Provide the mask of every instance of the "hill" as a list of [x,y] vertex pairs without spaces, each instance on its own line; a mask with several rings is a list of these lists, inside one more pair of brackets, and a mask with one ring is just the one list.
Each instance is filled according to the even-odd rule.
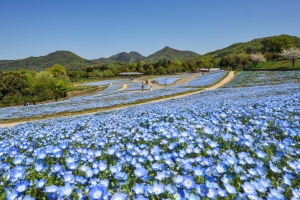
[[35,57],[31,57],[23,59],[11,61],[9,62],[0,62],[0,70],[8,71],[9,70],[16,70],[25,69],[30,70],[41,71],[47,68],[51,67],[56,64],[60,64],[64,66],[67,69],[77,69],[81,68],[86,64],[91,62],[87,60],[82,58],[75,54],[69,51],[56,51],[45,56]]
[[5,63],[9,63],[15,61],[13,60],[0,60],[0,64]]
[[145,58],[146,57],[142,55],[137,52],[133,51],[129,52],[131,53],[122,52],[118,54],[112,56],[108,58],[100,58],[95,60],[91,60],[94,62],[105,63],[109,63],[118,61],[123,62],[137,62]]
[[200,55],[196,53],[191,51],[183,51],[174,49],[167,46],[162,49],[150,55],[145,59],[143,60],[148,63],[153,62],[157,62],[157,61],[165,59],[170,60],[179,60],[196,57]]
[[[214,58],[221,58],[225,56],[233,55],[233,56],[238,54],[241,53],[246,53],[248,54],[256,52],[261,52],[263,53],[268,50],[268,45],[267,47],[268,42],[273,36],[269,37],[261,38],[254,39],[248,42],[235,43],[225,48],[211,52],[204,54],[204,56],[210,56]],[[284,35],[280,35],[286,37],[290,39],[296,47],[300,47],[300,38],[295,36]]]

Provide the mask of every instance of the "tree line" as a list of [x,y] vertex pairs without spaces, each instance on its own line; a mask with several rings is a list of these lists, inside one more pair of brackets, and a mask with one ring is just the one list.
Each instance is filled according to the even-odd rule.
[[67,86],[70,81],[66,71],[63,66],[57,64],[52,67],[47,69],[48,70],[38,72],[26,70],[3,72],[0,73],[0,107],[17,105],[21,105],[25,102],[33,102],[44,101],[53,99],[57,100],[58,98],[65,97],[68,90]]

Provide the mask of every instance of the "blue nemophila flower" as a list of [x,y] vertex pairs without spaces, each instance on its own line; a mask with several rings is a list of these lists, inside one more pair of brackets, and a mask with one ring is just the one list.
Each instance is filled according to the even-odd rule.
[[200,197],[194,194],[190,194],[188,198],[190,200],[200,200]]
[[114,172],[114,177],[118,180],[124,182],[122,181],[127,181],[128,177],[128,175],[124,172],[116,172],[115,174]]
[[267,191],[267,187],[264,187],[260,182],[252,181],[251,180],[251,184],[253,184],[255,186],[256,190],[260,192],[261,193],[265,193]]
[[136,183],[134,187],[132,189],[134,190],[135,194],[139,194],[137,195],[141,194],[144,194],[145,192],[145,184],[140,184]]
[[225,183],[224,186],[226,189],[228,193],[232,194],[236,194],[236,188],[235,187],[230,185],[229,183]]
[[29,186],[29,182],[27,181],[21,181],[23,182],[18,182],[14,188],[13,190],[15,190],[17,192],[22,193],[26,191],[27,189],[28,191]]
[[212,198],[210,199],[215,199],[218,195],[218,190],[215,188],[209,188],[208,190],[207,197]]
[[68,168],[72,170],[77,169],[78,165],[77,163],[73,162],[72,163],[68,163],[67,166]]
[[21,200],[34,200],[36,199],[30,196],[31,195],[28,195],[24,196],[25,197]]
[[50,185],[52,186],[46,186],[45,188],[45,192],[48,193],[56,193],[58,189],[59,188],[55,185]]
[[183,180],[183,176],[179,175],[178,175],[174,177],[173,176],[173,181],[177,184],[181,184],[181,183]]
[[25,175],[25,168],[22,166],[16,166],[13,170],[12,174],[11,174],[10,178],[12,182],[19,180],[24,179]]
[[117,164],[117,165],[112,166],[109,168],[112,173],[120,172],[122,170],[122,166]]
[[193,177],[191,176],[184,176],[182,181],[181,184],[182,186],[189,190],[195,188],[196,184]]
[[68,142],[66,141],[64,141],[60,143],[59,147],[62,149],[66,149],[68,146]]
[[23,162],[23,158],[20,156],[16,156],[13,161],[14,164],[17,165],[21,164]]
[[45,183],[46,185],[46,180],[42,179],[38,180],[36,182],[36,188],[40,188],[44,187]]
[[87,182],[87,179],[81,176],[76,176],[75,178],[76,182],[77,182],[83,185]]
[[100,184],[95,186],[90,190],[88,195],[91,200],[99,200],[103,199],[103,198],[105,195],[107,191],[107,187],[104,186]]
[[270,192],[268,194],[268,198],[275,199],[286,199],[284,197],[278,190],[274,189],[270,189]]
[[165,190],[169,192],[167,193],[174,194],[176,191],[175,187],[171,184],[169,182],[169,184],[165,186]]
[[134,170],[134,174],[137,178],[141,178],[142,177],[147,176],[148,172],[145,168],[141,167],[139,168],[138,168]]
[[47,153],[45,151],[41,150],[42,151],[38,151],[37,154],[37,159],[44,159],[47,155]]
[[198,195],[200,195],[200,197],[205,197],[208,193],[209,192],[207,186],[204,184],[199,184],[201,185],[196,185],[196,186],[195,190]]
[[223,183],[223,184],[227,183],[231,183],[232,179],[233,179],[233,175],[229,174],[224,174],[224,175],[221,179],[221,180]]
[[256,150],[256,154],[259,158],[263,158],[263,159],[267,157],[267,154],[264,152],[260,150]]
[[157,171],[157,173],[155,177],[155,179],[159,180],[160,181],[170,176],[171,175],[170,172],[163,170],[165,171]]
[[220,173],[225,173],[227,171],[227,167],[223,162],[219,162],[216,167],[215,167],[219,174]]
[[300,189],[296,188],[292,188],[292,193],[294,198],[297,199],[298,198],[299,200],[300,196]]
[[105,171],[107,168],[107,164],[105,162],[101,161],[99,163],[99,170],[101,171]]
[[38,172],[44,172],[45,171],[47,166],[45,164],[43,160],[37,160],[37,161],[34,165],[34,170]]
[[62,170],[62,166],[58,163],[54,164],[51,168],[51,172],[54,173],[60,173]]
[[116,193],[112,196],[111,200],[125,200],[127,196],[126,194],[122,193]]
[[250,195],[257,195],[256,189],[254,185],[249,182],[244,182],[242,186],[241,186],[243,189],[245,193],[245,194]]
[[150,186],[150,184],[147,188],[147,192],[152,195],[158,195],[164,193],[165,191],[164,185],[161,183],[159,183],[155,182],[153,186]]
[[291,180],[289,175],[287,174],[286,173],[283,177],[283,183],[289,186],[292,186]]
[[280,173],[283,171],[281,170],[275,165],[270,161],[269,160],[269,164],[270,168],[273,172]]
[[73,174],[69,173],[68,173],[63,176],[64,180],[64,182],[74,183],[75,181],[75,176]]
[[218,188],[218,195],[223,198],[226,198],[228,195],[227,191],[222,189],[223,188]]
[[6,199],[9,200],[14,200],[21,196],[21,194],[15,191],[11,191],[13,192],[9,192],[6,196]]
[[202,166],[197,166],[193,169],[194,171],[194,175],[197,176],[205,176],[205,173],[206,169],[201,167]]
[[149,199],[143,196],[144,195],[140,195],[136,197],[135,196],[134,200],[147,200]]
[[58,192],[60,197],[69,197],[71,194],[75,186],[70,184],[69,182],[67,183],[65,184],[67,185],[58,188]]
[[8,153],[10,157],[15,157],[18,153],[18,149],[14,147],[12,147],[10,148]]

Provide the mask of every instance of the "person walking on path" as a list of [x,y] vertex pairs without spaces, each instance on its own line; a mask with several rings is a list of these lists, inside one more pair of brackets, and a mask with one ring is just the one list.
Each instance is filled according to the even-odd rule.
[[144,89],[144,85],[142,83],[142,92]]

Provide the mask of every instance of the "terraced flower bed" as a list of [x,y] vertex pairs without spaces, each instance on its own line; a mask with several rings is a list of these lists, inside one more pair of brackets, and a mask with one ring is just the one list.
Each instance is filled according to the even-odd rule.
[[[138,82],[128,84],[128,88],[124,89],[126,92],[122,90],[116,90],[122,87],[118,84],[109,86],[107,89],[101,92],[86,96],[74,97],[64,101],[55,102],[44,104],[40,104],[33,106],[19,106],[3,108],[0,108],[0,122],[14,119],[18,119],[34,117],[40,117],[59,114],[59,113],[76,112],[87,110],[97,109],[102,108],[108,108],[114,106],[128,104],[132,104],[136,102],[145,101],[152,99],[162,98],[165,96],[175,95],[181,93],[197,90],[197,83],[194,83],[192,87],[184,87],[187,85],[181,85],[164,88],[157,90],[149,91],[150,86],[144,86],[144,92],[137,92],[134,90],[142,90],[141,84],[142,83]],[[220,72],[217,76],[214,74],[207,75],[205,79],[207,84],[211,84],[218,81],[222,75],[224,76],[226,72]],[[203,82],[200,80],[198,87],[201,85],[203,86]]]

